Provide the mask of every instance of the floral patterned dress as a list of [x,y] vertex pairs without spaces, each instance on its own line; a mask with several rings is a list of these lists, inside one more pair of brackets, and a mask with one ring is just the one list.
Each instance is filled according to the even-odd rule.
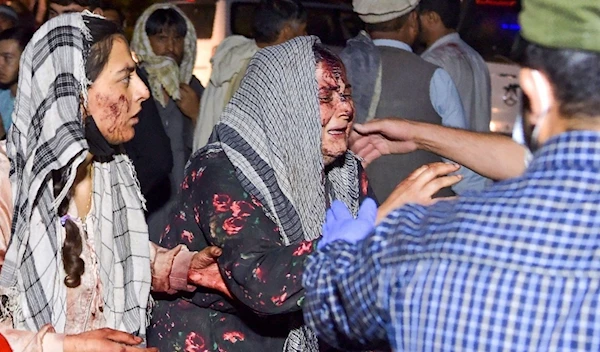
[[[192,352],[215,351],[231,352],[240,351],[281,351],[290,330],[303,324],[301,309],[304,292],[302,286],[303,263],[307,255],[313,251],[316,241],[310,242],[305,241],[287,246],[282,243],[277,226],[266,216],[262,205],[242,188],[226,155],[222,152],[198,155],[192,158],[181,187],[178,211],[160,239],[160,245],[170,248],[182,243],[187,245],[190,250],[200,250],[210,245],[221,247],[224,251],[218,261],[221,273],[229,290],[236,300],[231,300],[214,291],[199,288],[194,292],[168,296],[157,297],[148,334],[149,345],[159,348],[161,352],[181,351]],[[361,198],[371,194],[366,175],[361,168],[360,172]]]

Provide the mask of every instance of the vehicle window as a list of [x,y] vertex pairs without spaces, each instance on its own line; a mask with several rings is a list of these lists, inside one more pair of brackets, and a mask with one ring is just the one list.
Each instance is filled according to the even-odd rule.
[[[362,22],[359,18],[350,8],[346,10],[338,8],[316,7],[311,7],[310,4],[305,4],[307,11],[307,30],[308,34],[315,35],[321,38],[322,42],[327,45],[338,46],[344,46],[347,39],[354,37],[364,26]],[[232,4],[231,13],[231,29],[232,33],[245,36],[251,38],[253,37],[252,28],[253,18],[257,3],[236,2]]]
[[198,39],[210,39],[212,35],[216,6],[214,3],[210,4],[200,4],[190,3],[188,4],[178,4],[178,6],[186,15],[190,19],[194,25]]
[[463,39],[476,50],[479,52],[486,61],[499,62],[510,62],[510,54],[513,43],[518,33],[520,28],[518,24],[518,14],[520,10],[520,1],[496,0],[469,0],[463,2],[463,14],[461,24],[459,31]]

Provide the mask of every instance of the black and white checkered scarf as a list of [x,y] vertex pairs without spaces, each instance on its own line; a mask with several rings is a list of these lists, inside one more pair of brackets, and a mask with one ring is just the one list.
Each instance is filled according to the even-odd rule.
[[[318,99],[318,88],[315,75],[316,64],[312,47],[319,40],[315,37],[299,37],[283,44],[262,49],[253,58],[239,89],[225,109],[211,139],[217,140],[236,169],[237,176],[245,190],[260,200],[267,210],[267,216],[278,225],[283,242],[288,245],[320,237],[326,209],[331,199],[341,199],[356,214],[359,198],[358,163],[354,155],[348,152],[340,163],[335,165],[325,175],[321,144],[321,123]],[[291,332],[286,343],[285,351],[318,351],[316,337],[308,328],[302,327]],[[207,148],[216,146],[212,143]]]
[[[12,318],[15,328],[37,330],[49,322],[60,332],[64,331],[66,320],[66,308],[67,288],[63,282],[65,276],[61,251],[64,234],[56,209],[74,182],[77,168],[86,157],[88,146],[84,136],[80,107],[82,99],[87,102],[88,81],[85,76],[84,63],[90,44],[90,34],[85,22],[90,13],[59,16],[43,25],[36,33],[22,55],[13,126],[8,137],[8,154],[11,161],[11,179],[14,201],[12,236],[0,277],[0,286],[8,291],[16,289],[19,294]],[[108,327],[145,336],[147,309],[151,279],[147,227],[144,219],[142,199],[130,160],[123,154],[116,154],[112,160],[105,162],[94,161],[94,177],[93,192],[95,227],[93,231],[99,263],[99,273],[103,289],[104,313]],[[64,169],[68,181],[58,198],[54,196],[51,171]]]

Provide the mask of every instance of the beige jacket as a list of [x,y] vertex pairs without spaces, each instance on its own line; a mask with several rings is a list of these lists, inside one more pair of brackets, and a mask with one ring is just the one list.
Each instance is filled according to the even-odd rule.
[[215,55],[211,58],[212,70],[210,80],[201,98],[201,109],[194,133],[194,137],[193,152],[206,145],[214,127],[218,122],[221,114],[229,101],[237,89],[245,72],[250,60],[259,49],[254,40],[239,36],[231,36],[223,40],[216,50]]

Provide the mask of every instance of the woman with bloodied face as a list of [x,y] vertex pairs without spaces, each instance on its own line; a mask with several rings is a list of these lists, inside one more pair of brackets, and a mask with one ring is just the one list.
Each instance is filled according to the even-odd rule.
[[149,331],[149,345],[158,347],[162,352],[182,349],[188,351],[319,351],[319,345],[315,336],[303,323],[301,308],[304,294],[302,286],[303,262],[315,247],[321,236],[326,210],[333,200],[341,200],[356,216],[360,202],[371,194],[366,176],[357,157],[347,150],[354,114],[354,108],[344,66],[338,57],[320,44],[315,37],[298,37],[283,44],[262,49],[253,58],[240,87],[226,107],[208,145],[191,156],[181,188],[179,203],[160,243],[168,248],[185,243],[190,249],[199,250],[210,245],[221,247],[223,253],[217,260],[221,275],[230,292],[230,296],[200,288],[192,294],[158,297]]
[[[14,208],[11,237],[0,275],[0,294],[7,296],[2,299],[2,319],[10,321],[14,330],[0,330],[15,350],[88,351],[146,351],[145,340],[151,288],[158,292],[193,291],[209,270],[218,273],[214,258],[221,252],[216,248],[191,253],[184,245],[167,250],[150,243],[143,212],[144,204],[131,162],[123,152],[122,144],[133,138],[142,102],[149,97],[148,89],[137,75],[127,41],[114,24],[89,13],[62,15],[49,21],[38,30],[23,54],[13,125],[8,136],[7,149],[11,165],[10,178]],[[204,285],[218,289],[224,282],[214,280]],[[0,249],[6,248],[6,243],[0,243]]]

